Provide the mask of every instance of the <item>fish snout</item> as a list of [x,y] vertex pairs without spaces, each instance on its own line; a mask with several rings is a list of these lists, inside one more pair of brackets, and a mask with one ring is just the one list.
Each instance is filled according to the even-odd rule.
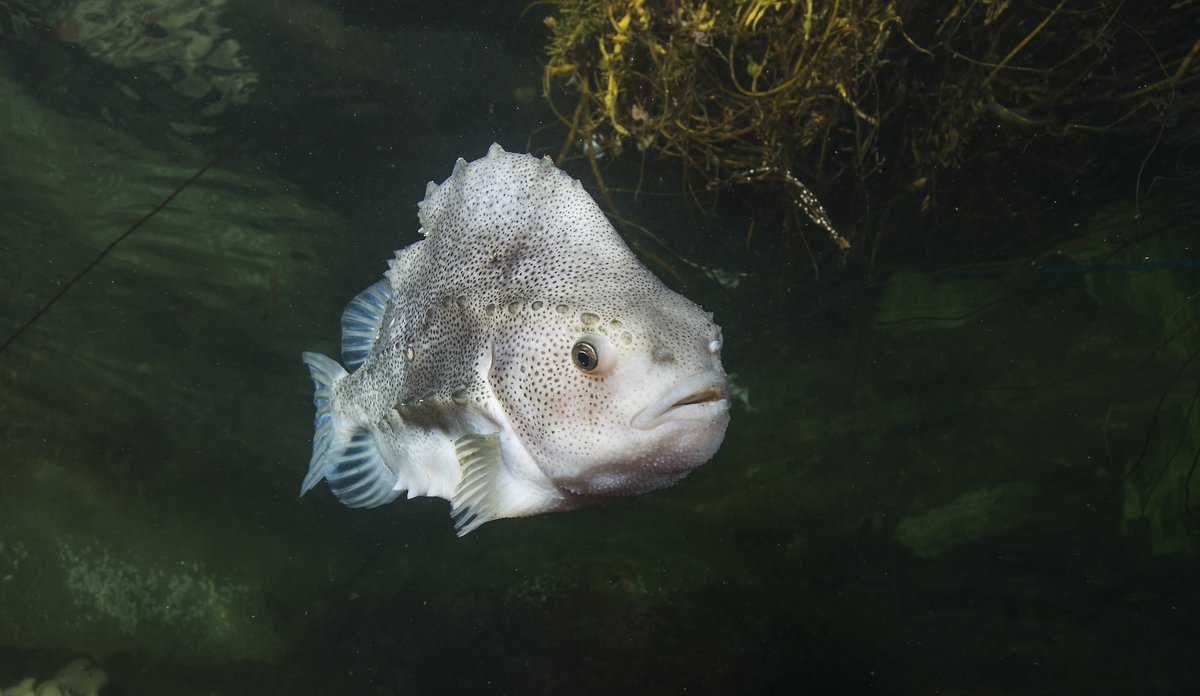
[[664,423],[679,421],[710,421],[724,416],[730,408],[728,385],[723,371],[705,371],[683,379],[636,414],[631,421],[632,426],[641,430],[650,430]]

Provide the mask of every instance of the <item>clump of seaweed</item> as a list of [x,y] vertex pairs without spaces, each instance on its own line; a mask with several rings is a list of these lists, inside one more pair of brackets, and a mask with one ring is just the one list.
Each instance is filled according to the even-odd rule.
[[806,182],[821,191],[848,174],[855,185],[887,198],[902,194],[921,212],[936,208],[939,190],[970,178],[965,173],[1020,156],[1023,170],[1080,173],[1096,168],[1096,137],[1153,137],[1197,105],[1179,94],[1200,76],[1200,42],[1187,27],[1197,21],[1197,0],[1182,0],[1156,7],[1110,0],[1069,7],[1065,0],[1049,5],[1009,0],[956,0],[952,2],[845,0],[548,0],[556,11],[545,19],[550,31],[543,90],[569,133],[559,159],[580,142],[595,168],[595,156],[633,148],[677,159],[711,189],[746,184],[787,194],[776,198],[817,224],[843,255],[864,231],[839,235]]
[[15,38],[22,38],[34,32],[40,24],[40,14],[37,7],[33,5],[27,0],[0,0],[0,36],[10,39]]
[[545,19],[552,32],[544,76],[544,92],[553,96],[560,81],[578,94],[575,106],[558,112],[570,129],[566,146],[578,140],[588,144],[590,156],[605,150],[619,152],[628,146],[678,158],[713,186],[744,182],[775,183],[788,190],[792,200],[844,250],[850,243],[833,228],[816,197],[795,174],[793,158],[813,149],[824,149],[845,137],[834,129],[858,128],[851,136],[866,153],[878,124],[869,77],[900,20],[890,4],[855,0],[836,2],[749,0],[605,0],[598,2],[561,0],[556,14]]

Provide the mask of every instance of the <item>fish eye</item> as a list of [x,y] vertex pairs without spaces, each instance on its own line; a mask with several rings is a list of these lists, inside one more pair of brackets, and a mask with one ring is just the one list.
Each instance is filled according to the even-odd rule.
[[621,353],[603,334],[587,332],[576,336],[576,340],[570,351],[571,362],[578,371],[590,377],[597,378],[608,374],[615,366]]
[[572,348],[572,359],[576,368],[585,373],[591,373],[595,371],[599,365],[599,357],[596,349],[594,345],[587,341],[582,340],[576,342]]

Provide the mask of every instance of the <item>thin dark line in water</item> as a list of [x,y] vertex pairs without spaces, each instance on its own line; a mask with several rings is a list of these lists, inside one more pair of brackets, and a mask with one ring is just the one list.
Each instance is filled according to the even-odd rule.
[[[1200,380],[1197,380],[1196,388],[1187,409],[1183,424],[1183,431],[1177,444],[1148,487],[1142,497],[1140,519],[1145,513],[1154,492],[1169,470],[1176,457],[1188,441],[1193,431],[1189,428],[1195,407],[1200,399]],[[1185,510],[1186,508],[1186,487],[1185,489]]]
[[[1141,449],[1137,458],[1134,462],[1124,473],[1118,482],[1109,493],[1109,497],[1118,491],[1128,482],[1144,461],[1152,441],[1154,432],[1170,390],[1170,385],[1176,383],[1194,359],[1200,356],[1200,349],[1193,352],[1184,360],[1161,393],[1152,413],[1150,421],[1147,426]],[[1138,520],[1145,512],[1144,507],[1139,513]]]
[[280,131],[248,135],[226,146],[177,187],[161,202],[106,245],[91,261],[64,283],[54,295],[0,344],[1,355],[44,315],[84,277],[102,261],[119,245],[172,202],[177,196],[194,183],[213,167],[237,150],[250,142],[277,139],[301,140],[314,141],[346,149],[377,152],[382,149],[337,142],[313,133],[293,131]]
[[1200,523],[1200,520],[1192,509],[1190,499],[1190,489],[1193,476],[1200,461],[1200,445],[1197,445],[1195,454],[1184,483],[1184,507],[1186,514],[1194,520]]

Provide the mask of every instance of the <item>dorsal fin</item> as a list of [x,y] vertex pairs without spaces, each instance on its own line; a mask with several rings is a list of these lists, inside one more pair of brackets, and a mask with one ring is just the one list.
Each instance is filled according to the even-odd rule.
[[378,338],[384,312],[391,293],[390,284],[386,278],[373,284],[355,296],[345,309],[342,316],[342,337],[341,354],[347,370],[353,372],[364,362]]

